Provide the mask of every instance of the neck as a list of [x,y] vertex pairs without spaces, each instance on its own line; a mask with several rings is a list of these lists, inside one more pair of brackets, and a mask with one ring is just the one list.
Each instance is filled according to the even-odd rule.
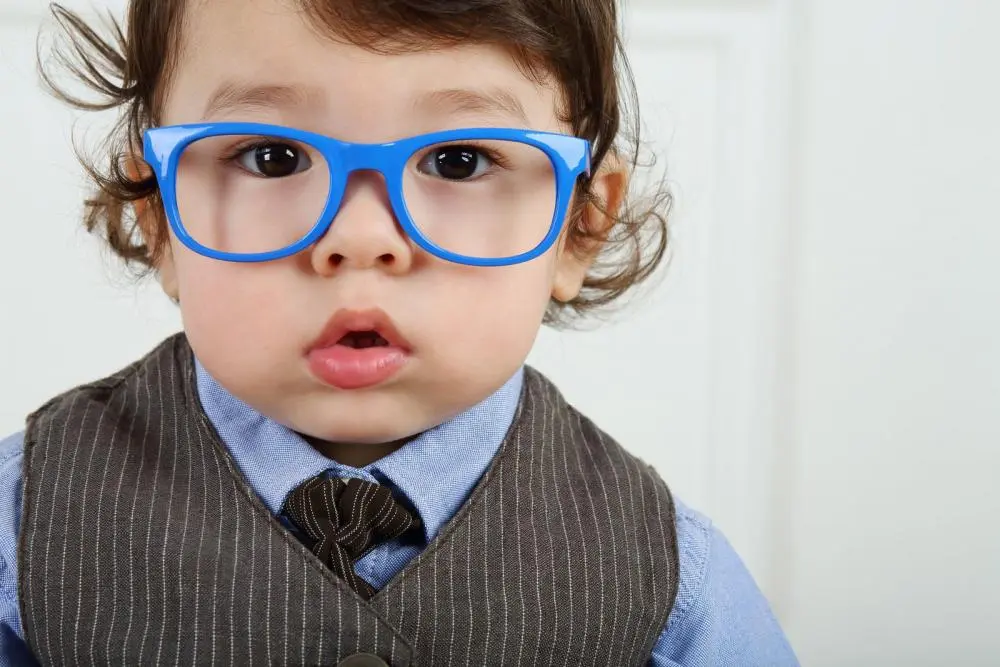
[[395,452],[405,445],[411,438],[385,443],[366,444],[334,442],[322,440],[306,436],[305,438],[310,445],[326,457],[344,465],[360,468],[375,462]]

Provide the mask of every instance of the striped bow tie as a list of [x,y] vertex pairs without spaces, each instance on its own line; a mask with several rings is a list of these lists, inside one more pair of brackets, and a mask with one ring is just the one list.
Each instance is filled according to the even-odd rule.
[[355,573],[354,562],[375,546],[422,526],[421,520],[400,503],[386,487],[358,479],[345,480],[321,474],[304,482],[290,493],[283,508],[286,515],[307,538],[303,540],[316,556],[365,599],[370,599],[375,592],[372,586]]

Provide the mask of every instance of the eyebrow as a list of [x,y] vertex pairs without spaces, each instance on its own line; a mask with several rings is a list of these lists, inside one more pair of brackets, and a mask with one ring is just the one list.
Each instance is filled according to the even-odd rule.
[[203,113],[205,119],[224,111],[245,110],[249,111],[299,107],[321,107],[325,104],[322,92],[317,89],[277,84],[256,85],[237,82],[225,82],[216,89],[209,98]]
[[504,89],[439,89],[421,96],[415,102],[415,109],[441,113],[442,111],[456,113],[466,112],[502,115],[515,118],[526,125],[530,124],[523,106],[516,96]]
[[[229,81],[222,84],[213,92],[205,106],[203,118],[207,119],[222,112],[239,110],[252,111],[306,106],[324,107],[324,96],[320,89],[278,84],[258,85]],[[461,113],[465,112],[512,117],[526,125],[530,124],[524,107],[516,96],[504,89],[482,89],[455,88],[438,90],[419,96],[414,102],[414,109],[428,113]]]

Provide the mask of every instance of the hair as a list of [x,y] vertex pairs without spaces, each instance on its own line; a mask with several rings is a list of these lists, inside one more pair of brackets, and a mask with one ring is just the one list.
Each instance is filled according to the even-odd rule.
[[[364,49],[389,54],[473,42],[499,45],[509,51],[524,74],[540,82],[552,78],[562,87],[561,117],[577,136],[592,142],[594,173],[609,159],[621,160],[633,174],[640,165],[639,112],[634,82],[619,30],[618,0],[293,0],[317,28]],[[185,0],[129,0],[124,27],[109,13],[97,28],[59,3],[50,5],[60,36],[47,59],[39,43],[39,73],[49,92],[81,111],[118,111],[117,121],[100,144],[101,158],[91,159],[78,149],[77,154],[90,179],[93,193],[86,199],[83,218],[87,231],[101,235],[114,253],[140,277],[154,270],[167,244],[165,215],[155,215],[157,228],[144,235],[130,203],[145,199],[162,212],[157,181],[149,172],[137,174],[126,165],[138,151],[145,130],[160,124],[160,108],[180,47]],[[567,303],[551,300],[544,323],[564,327],[579,317],[604,308],[653,275],[669,248],[667,216],[673,200],[664,179],[642,194],[631,190],[609,231],[588,229],[582,213],[587,205],[601,206],[587,179],[581,178],[567,223],[567,247],[584,254],[597,243],[602,245],[577,297]],[[75,94],[56,81],[58,73],[67,73],[96,99]]]

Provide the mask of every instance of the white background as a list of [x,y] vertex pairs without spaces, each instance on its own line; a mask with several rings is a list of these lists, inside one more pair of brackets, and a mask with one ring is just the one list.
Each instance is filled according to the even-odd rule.
[[[673,260],[660,287],[608,325],[589,333],[543,333],[531,361],[557,379],[569,397],[633,451],[654,464],[685,501],[709,513],[730,537],[767,593],[805,665],[1000,665],[1000,633],[995,629],[1000,601],[1000,452],[1000,187],[1000,2],[985,0],[634,0],[628,13],[628,35],[649,139],[676,190]],[[83,181],[70,153],[71,114],[43,95],[34,78],[34,43],[44,4],[36,0],[0,0],[0,434],[20,430],[26,413],[59,390],[106,374],[135,358],[180,325],[173,307],[151,286],[133,287],[78,226]]]

